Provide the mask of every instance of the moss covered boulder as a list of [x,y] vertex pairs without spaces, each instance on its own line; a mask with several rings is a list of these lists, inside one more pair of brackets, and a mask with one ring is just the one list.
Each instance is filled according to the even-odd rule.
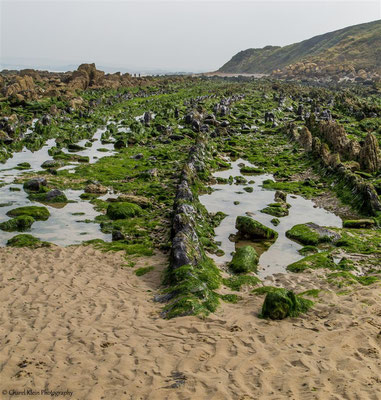
[[142,215],[143,210],[142,209],[139,205],[127,202],[117,202],[109,204],[109,205],[107,209],[107,215],[109,218],[113,220],[131,218],[129,217],[134,217]]
[[9,239],[6,245],[12,247],[29,247],[31,248],[46,247],[50,246],[50,243],[42,241],[32,235],[28,234],[19,234]]
[[238,216],[236,220],[235,226],[240,236],[246,238],[253,240],[276,240],[278,236],[278,233],[270,228],[269,228],[257,221],[249,217],[245,216]]
[[46,207],[32,206],[26,206],[22,207],[19,207],[11,210],[7,212],[7,215],[11,217],[17,217],[22,215],[26,216],[30,216],[34,218],[36,220],[41,220],[45,221],[46,220],[50,217],[50,213],[48,209]]
[[24,231],[30,229],[30,228],[35,221],[33,217],[25,215],[21,215],[19,216],[9,220],[2,223],[0,223],[0,229],[4,231],[10,232],[17,231]]
[[315,246],[321,243],[330,242],[334,242],[338,241],[341,237],[337,232],[310,222],[310,223],[296,225],[286,232],[287,237],[301,243],[302,244]]
[[245,247],[238,248],[234,255],[232,260],[229,266],[232,271],[236,273],[243,273],[253,271],[257,271],[258,258],[258,254],[252,246],[243,246]]
[[273,291],[268,292],[264,301],[262,308],[261,317],[275,320],[279,320],[283,319],[287,317],[295,317],[307,311],[313,304],[312,300],[305,299],[297,295],[293,292],[285,289],[278,289]]

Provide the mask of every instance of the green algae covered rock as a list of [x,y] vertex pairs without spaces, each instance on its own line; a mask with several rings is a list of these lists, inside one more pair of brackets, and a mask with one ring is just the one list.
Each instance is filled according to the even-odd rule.
[[53,189],[45,193],[33,193],[29,194],[28,198],[33,201],[36,201],[44,203],[65,203],[69,202],[65,194],[61,190],[55,189]]
[[332,256],[327,252],[324,252],[315,254],[306,257],[287,266],[286,270],[293,272],[302,272],[307,269],[314,269],[323,268],[332,269],[336,269],[336,265],[333,260]]
[[110,219],[115,220],[120,219],[124,219],[141,215],[143,211],[139,205],[127,202],[117,202],[109,204],[109,205],[107,209],[107,215]]
[[253,271],[257,272],[258,257],[257,253],[253,247],[248,245],[237,249],[230,264],[230,268],[233,272],[238,273],[243,273]]
[[10,232],[17,231],[24,231],[30,228],[35,221],[33,217],[25,215],[21,215],[19,216],[9,220],[2,223],[0,223],[0,229],[4,231]]
[[302,313],[307,312],[310,307],[314,304],[311,300],[305,299],[297,295],[293,292],[282,288],[276,290],[268,292],[264,301],[262,308],[261,317],[270,319],[277,320],[283,319],[287,317],[296,317]]
[[363,229],[367,229],[371,228],[375,226],[375,221],[371,219],[360,219],[358,220],[347,220],[343,221],[343,227],[346,228]]
[[22,207],[19,207],[11,210],[7,212],[7,215],[11,217],[15,217],[23,215],[26,216],[30,216],[34,218],[36,220],[41,220],[45,221],[46,220],[50,217],[50,213],[48,209],[46,207],[32,206],[26,206]]
[[249,217],[245,216],[238,216],[236,220],[235,226],[239,233],[239,235],[253,240],[276,240],[278,236],[278,233],[270,228],[269,228],[257,221]]
[[280,220],[278,218],[274,218],[270,221],[274,226],[278,226],[280,224]]
[[286,232],[287,237],[301,243],[305,245],[310,245],[315,246],[321,243],[328,242],[334,242],[340,239],[340,235],[337,233],[329,229],[310,222],[310,223],[296,225]]
[[31,248],[46,247],[50,246],[50,243],[42,241],[32,235],[28,234],[19,234],[9,239],[6,245],[12,247],[29,247]]
[[283,217],[288,215],[289,213],[288,207],[286,203],[272,203],[260,211],[264,213],[277,217]]

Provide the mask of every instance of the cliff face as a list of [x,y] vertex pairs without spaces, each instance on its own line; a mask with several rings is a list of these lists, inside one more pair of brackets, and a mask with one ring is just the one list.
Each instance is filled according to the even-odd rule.
[[355,78],[359,77],[364,79],[371,78],[378,78],[381,74],[381,20],[353,26],[317,36],[302,42],[282,47],[272,46],[267,46],[262,49],[249,49],[239,52],[228,62],[220,68],[219,72],[236,73],[262,73],[273,74],[280,77],[293,77],[314,76],[318,77],[330,75],[347,76]]

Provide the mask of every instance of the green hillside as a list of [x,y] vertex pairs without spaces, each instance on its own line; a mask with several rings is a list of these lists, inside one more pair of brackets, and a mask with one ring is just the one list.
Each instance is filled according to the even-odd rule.
[[356,73],[361,70],[371,73],[381,73],[381,20],[349,27],[317,36],[302,42],[282,47],[276,46],[267,46],[262,49],[249,49],[239,52],[228,62],[219,69],[220,72],[231,73],[271,73],[276,70],[278,74],[307,74],[338,73],[342,72],[349,73]]

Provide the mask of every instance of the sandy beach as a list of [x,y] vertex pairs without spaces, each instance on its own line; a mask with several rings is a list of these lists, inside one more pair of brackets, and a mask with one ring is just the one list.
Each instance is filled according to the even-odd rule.
[[[138,259],[134,268],[128,267],[122,253],[103,253],[89,246],[64,248],[57,247],[33,250],[0,248],[0,381],[1,399],[25,398],[24,394],[10,396],[13,391],[33,390],[70,391],[72,395],[61,395],[54,398],[91,399],[232,399],[237,400],[260,399],[379,399],[381,395],[380,375],[381,313],[380,283],[368,287],[356,286],[340,295],[326,281],[323,270],[300,274],[276,275],[266,283],[294,289],[298,292],[317,287],[324,289],[312,310],[302,317],[278,321],[261,320],[257,316],[264,298],[254,295],[248,290],[241,292],[243,299],[236,304],[223,303],[216,313],[202,320],[196,317],[184,317],[167,321],[160,317],[161,305],[152,301],[160,286],[160,278],[168,260],[161,254]],[[153,271],[140,278],[133,271],[143,266],[155,266]],[[34,394],[33,399],[49,399],[47,394]]]

